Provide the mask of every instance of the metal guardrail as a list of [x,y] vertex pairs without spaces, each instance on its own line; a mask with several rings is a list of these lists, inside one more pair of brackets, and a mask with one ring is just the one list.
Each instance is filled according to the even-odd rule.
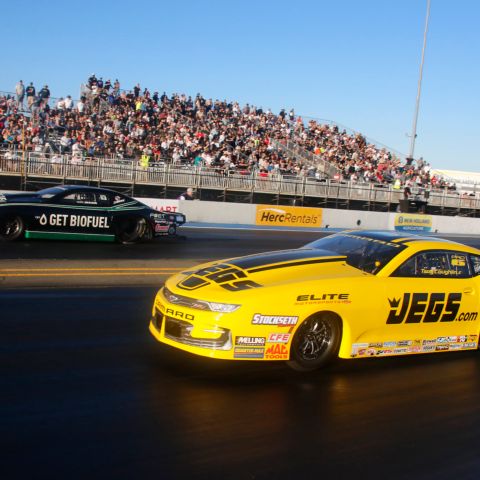
[[[367,183],[359,183],[280,175],[269,176],[259,173],[253,173],[247,175],[204,167],[179,166],[167,164],[153,164],[146,168],[139,165],[138,161],[101,158],[77,158],[70,155],[48,155],[41,153],[30,152],[22,156],[22,152],[0,151],[0,176],[18,176],[27,179],[49,178],[64,184],[70,181],[108,182],[132,185],[158,185],[183,188],[191,186],[200,189],[209,189],[223,191],[290,195],[298,197],[318,197],[331,200],[369,202],[392,204],[398,204],[403,197],[403,192],[395,189],[390,185]],[[428,205],[443,208],[480,210],[480,194],[470,195],[459,195],[443,190],[429,190]]]

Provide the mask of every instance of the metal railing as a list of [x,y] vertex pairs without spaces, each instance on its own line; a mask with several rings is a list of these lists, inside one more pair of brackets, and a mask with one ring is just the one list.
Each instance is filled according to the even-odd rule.
[[[194,187],[198,189],[283,195],[298,197],[308,197],[351,202],[398,204],[404,193],[390,185],[367,183],[358,183],[275,174],[269,175],[258,173],[243,174],[236,172],[204,167],[180,166],[163,163],[153,164],[144,168],[137,161],[102,158],[82,158],[69,155],[47,154],[31,152],[24,154],[20,151],[6,150],[0,152],[0,176],[15,176],[37,181],[41,179],[50,179],[59,183],[83,181],[132,185],[159,185],[167,187]],[[480,194],[468,195],[461,195],[445,190],[429,190],[428,206],[453,209],[480,210]]]

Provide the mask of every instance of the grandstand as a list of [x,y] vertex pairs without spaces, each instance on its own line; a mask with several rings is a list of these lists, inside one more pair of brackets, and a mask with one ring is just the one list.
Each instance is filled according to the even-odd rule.
[[[118,80],[113,84],[91,76],[82,87],[80,101],[72,102],[62,98],[50,98],[48,102],[33,102],[31,109],[19,104],[13,94],[0,94],[0,145],[10,153],[3,153],[2,173],[22,174],[25,186],[33,174],[41,170],[52,174],[62,166],[64,172],[73,172],[106,163],[125,170],[126,177],[131,179],[135,170],[151,171],[165,167],[189,169],[196,172],[213,172],[226,178],[236,176],[259,178],[284,185],[289,181],[304,185],[314,182],[325,182],[391,191],[393,195],[384,208],[394,208],[404,188],[431,192],[430,197],[450,195],[457,180],[454,176],[432,169],[425,161],[409,162],[398,152],[370,141],[363,135],[327,121],[305,119],[283,110],[277,115],[251,105],[240,106],[237,102],[231,102],[207,99],[198,94],[194,99],[184,94],[160,95],[138,85],[131,91],[121,90]],[[461,187],[474,191],[475,183],[469,173]],[[26,158],[36,166],[32,171],[15,163]],[[351,208],[350,202],[337,201],[336,205]],[[303,188],[300,200],[304,203],[307,190]],[[90,172],[87,178],[97,178],[96,172]],[[83,173],[78,180],[86,178]],[[37,168],[43,161],[44,167]],[[442,207],[450,207],[443,202]]]

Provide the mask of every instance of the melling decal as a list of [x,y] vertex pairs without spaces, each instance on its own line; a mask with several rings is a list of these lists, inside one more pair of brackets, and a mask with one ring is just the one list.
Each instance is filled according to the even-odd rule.
[[178,284],[178,287],[187,290],[194,290],[208,285],[212,283],[216,283],[223,288],[230,291],[238,291],[261,287],[261,285],[253,281],[246,278],[247,274],[241,269],[235,266],[224,264],[218,264],[194,272],[184,280]]
[[398,298],[388,299],[391,308],[386,323],[391,324],[430,322],[450,322],[455,320],[459,310],[462,297],[462,293],[449,293],[447,297],[444,293],[405,293],[402,299]]

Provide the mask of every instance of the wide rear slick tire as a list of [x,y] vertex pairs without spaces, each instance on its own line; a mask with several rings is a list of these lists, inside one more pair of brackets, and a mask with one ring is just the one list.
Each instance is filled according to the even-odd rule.
[[133,218],[122,219],[117,226],[117,230],[116,237],[119,242],[123,244],[132,244],[137,243],[143,240],[151,240],[153,236],[151,227],[143,217]]
[[342,336],[342,324],[340,318],[335,314],[331,312],[321,312],[310,317],[301,324],[295,334],[291,344],[290,359],[287,363],[292,369],[299,371],[309,371],[317,369],[337,358]]
[[13,241],[18,239],[23,236],[25,228],[24,222],[21,217],[17,216],[10,216],[0,219],[0,241]]

